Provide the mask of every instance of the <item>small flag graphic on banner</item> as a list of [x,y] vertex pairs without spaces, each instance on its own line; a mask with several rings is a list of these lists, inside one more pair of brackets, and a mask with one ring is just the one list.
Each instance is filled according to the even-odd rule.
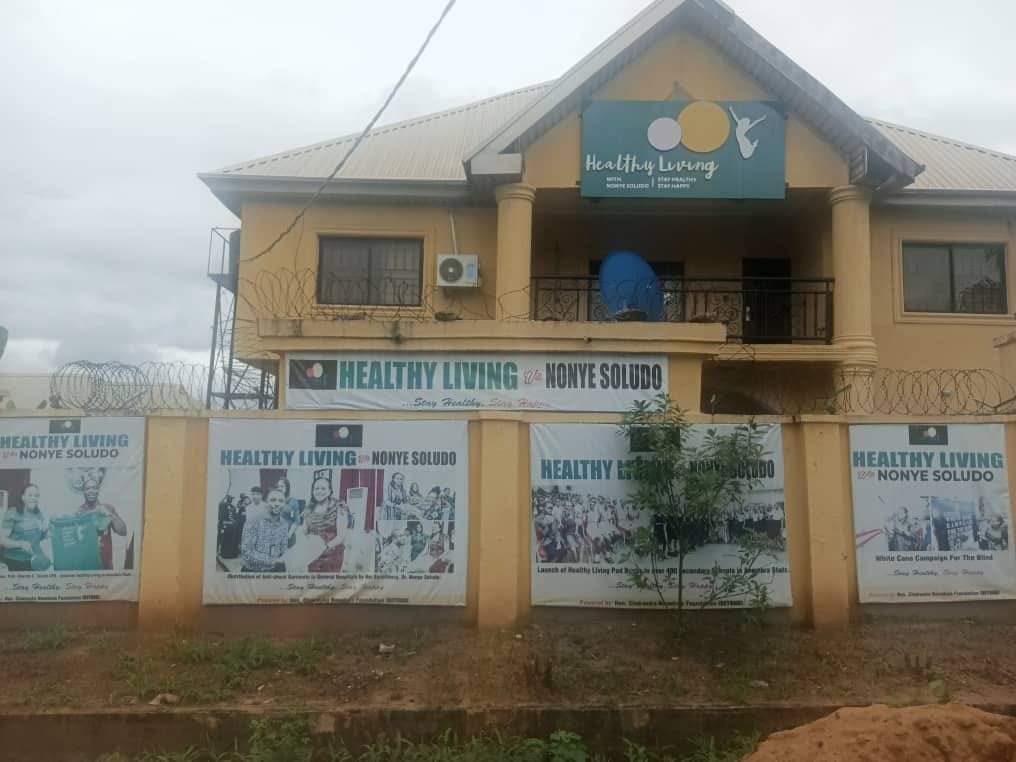
[[289,362],[289,388],[294,389],[323,390],[335,390],[337,386],[337,360],[294,360]]
[[318,424],[316,428],[316,434],[315,447],[358,448],[363,446],[363,426],[351,424]]
[[928,445],[948,445],[948,427],[944,425],[909,425],[909,444],[913,446]]
[[49,422],[49,434],[74,434],[81,433],[81,419],[76,418],[70,419],[51,419]]

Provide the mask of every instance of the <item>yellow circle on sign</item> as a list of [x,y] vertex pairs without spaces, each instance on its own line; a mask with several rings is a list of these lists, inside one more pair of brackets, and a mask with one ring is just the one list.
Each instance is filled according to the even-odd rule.
[[689,150],[700,153],[706,153],[718,150],[727,140],[730,133],[730,123],[728,115],[720,105],[709,101],[697,101],[688,105],[677,118],[682,132],[681,144]]

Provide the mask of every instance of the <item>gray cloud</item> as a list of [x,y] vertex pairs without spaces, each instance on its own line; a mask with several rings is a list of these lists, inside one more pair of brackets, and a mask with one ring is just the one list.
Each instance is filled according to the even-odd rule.
[[[0,122],[0,214],[0,321],[12,329],[12,349],[0,367],[7,371],[77,358],[141,360],[170,356],[198,357],[207,350],[214,292],[204,273],[209,227],[237,222],[194,177],[198,172],[358,130],[379,104],[444,2],[299,0],[280,12],[278,4],[260,0],[156,4],[119,0],[85,4],[72,0],[15,0],[0,7],[0,45],[8,65],[0,84],[4,115]],[[946,2],[863,0],[848,4],[822,0],[732,0],[738,13],[860,112],[1016,153],[1016,91],[1006,35],[1016,21],[1016,3],[994,0],[958,6]],[[385,120],[402,119],[558,76],[645,5],[649,0],[517,0],[510,14],[492,0],[461,1]]]

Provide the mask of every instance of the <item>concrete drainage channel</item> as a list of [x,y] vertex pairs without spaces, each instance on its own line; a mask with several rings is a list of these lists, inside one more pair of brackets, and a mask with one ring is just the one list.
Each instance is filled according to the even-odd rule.
[[[357,749],[382,737],[430,740],[450,730],[460,739],[497,733],[508,736],[545,738],[560,728],[579,734],[591,749],[603,752],[620,752],[625,738],[653,749],[688,750],[690,740],[712,737],[721,742],[738,734],[760,733],[764,735],[807,723],[834,712],[838,705],[782,705],[741,707],[613,707],[570,709],[537,707],[512,708],[355,710],[343,711],[252,711],[248,709],[165,709],[90,712],[0,713],[0,759],[7,761],[93,762],[104,754],[118,752],[127,756],[149,751],[179,751],[191,746],[227,750],[247,737],[251,720],[302,718],[323,745],[331,739],[340,740],[350,749]],[[987,711],[1016,717],[1016,705],[977,705]]]

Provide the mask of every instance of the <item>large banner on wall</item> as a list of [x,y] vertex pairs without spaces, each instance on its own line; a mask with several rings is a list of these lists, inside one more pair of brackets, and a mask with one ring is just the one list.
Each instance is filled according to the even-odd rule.
[[61,419],[0,419],[0,602],[39,602],[137,601],[142,535],[145,422],[143,418],[89,417]]
[[991,424],[923,425],[857,425],[850,428],[851,462],[858,583],[860,602],[924,602],[1016,598],[1016,558],[1010,541],[1011,509],[1003,424]]
[[[626,541],[636,527],[652,527],[662,552],[674,559],[676,540],[665,522],[645,511],[632,498],[636,486],[631,480],[631,461],[638,456],[616,425],[578,424],[537,424],[531,426],[532,519],[533,545],[532,591],[533,605],[631,608],[660,606],[656,591],[639,590],[630,582],[633,568],[648,568],[648,559],[633,558]],[[792,602],[786,547],[786,516],[784,500],[784,464],[781,426],[762,426],[764,459],[744,466],[761,480],[742,507],[732,510],[714,528],[708,544],[688,556],[685,563],[685,595],[688,605],[701,599],[705,576],[717,563],[722,568],[736,568],[739,562],[736,541],[741,532],[752,531],[766,533],[784,548],[758,564],[775,606],[790,606]],[[689,444],[693,445],[710,427],[722,431],[731,425],[693,426]],[[723,605],[744,606],[746,601],[729,601]],[[668,597],[676,602],[676,590]]]
[[213,604],[382,603],[397,604],[465,605],[468,526],[468,435],[465,421],[364,421],[344,423],[332,421],[220,419],[210,421],[208,485],[206,513],[204,603]]
[[348,410],[466,410],[493,409],[592,412],[618,412],[630,409],[635,400],[648,400],[668,390],[668,367],[665,355],[563,354],[405,353],[387,352],[335,354],[305,353],[287,354],[286,407],[295,410],[343,409]]

